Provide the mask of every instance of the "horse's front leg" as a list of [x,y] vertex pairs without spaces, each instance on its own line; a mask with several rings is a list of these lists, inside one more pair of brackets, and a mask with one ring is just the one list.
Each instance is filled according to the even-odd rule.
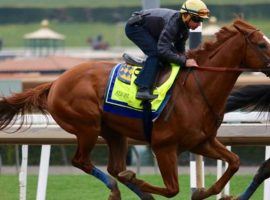
[[[108,167],[107,169],[110,174],[116,178],[123,184],[126,186],[137,195],[140,199],[145,200],[150,200],[154,199],[151,194],[143,192],[139,187],[139,186],[135,184],[130,181],[126,181],[119,178],[119,174],[120,174],[125,171],[126,173],[126,158],[128,145],[127,144],[127,139],[124,137],[118,134],[113,134],[109,135],[103,136],[105,137],[109,147],[109,156]],[[107,133],[110,131],[106,131]],[[135,172],[134,175],[135,177]]]
[[192,200],[199,200],[204,199],[212,195],[216,195],[220,193],[227,183],[236,172],[239,168],[240,162],[239,157],[235,154],[226,149],[226,147],[222,144],[215,138],[201,144],[192,150],[192,152],[198,154],[211,158],[215,159],[219,159],[227,162],[228,163],[228,167],[227,169],[220,179],[212,186],[207,190],[200,189],[194,192],[192,196]]
[[137,178],[133,172],[129,171],[124,172],[119,174],[123,180],[129,181],[138,186],[143,191],[149,193],[161,195],[167,197],[172,197],[176,195],[179,191],[178,177],[177,168],[177,147],[176,145],[172,145],[170,146],[157,148],[153,148],[154,153],[155,153],[158,164],[163,180],[164,183],[166,187],[165,188],[154,186],[144,181]]

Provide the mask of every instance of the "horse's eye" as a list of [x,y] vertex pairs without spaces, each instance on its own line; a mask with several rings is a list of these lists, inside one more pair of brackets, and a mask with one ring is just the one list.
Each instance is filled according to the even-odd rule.
[[264,43],[260,43],[259,42],[258,47],[262,49],[266,49],[267,47],[268,46]]

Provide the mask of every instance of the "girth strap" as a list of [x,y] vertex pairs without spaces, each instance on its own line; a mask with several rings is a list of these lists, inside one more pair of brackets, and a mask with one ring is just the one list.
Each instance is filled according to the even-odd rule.
[[207,106],[210,111],[214,117],[215,119],[215,123],[218,128],[222,122],[223,118],[222,120],[221,114],[220,116],[219,114],[215,112],[208,99],[204,91],[200,82],[200,80],[198,76],[198,75],[195,70],[192,70],[193,75],[197,86],[203,99]]

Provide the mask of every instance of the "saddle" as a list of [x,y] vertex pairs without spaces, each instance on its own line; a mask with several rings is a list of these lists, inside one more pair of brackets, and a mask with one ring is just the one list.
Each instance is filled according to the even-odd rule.
[[145,61],[144,59],[132,56],[126,53],[125,52],[122,56],[124,60],[126,63],[127,64],[131,65],[132,66],[138,66],[143,67],[145,62]]

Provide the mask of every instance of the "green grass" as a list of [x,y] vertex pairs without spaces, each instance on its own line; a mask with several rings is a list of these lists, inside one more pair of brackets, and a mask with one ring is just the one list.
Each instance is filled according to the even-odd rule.
[[[101,182],[93,178],[86,175],[75,175],[71,176],[65,175],[50,175],[48,181],[48,183],[46,200],[78,200],[76,199],[85,200],[107,200],[109,194],[109,190],[105,188]],[[18,180],[17,176],[13,175],[0,175],[0,200],[17,200],[19,196],[19,187]],[[244,189],[248,184],[252,178],[251,176],[237,176],[231,180],[231,194],[236,195],[242,193]],[[189,176],[185,175],[181,175],[179,178],[180,182],[180,188],[181,192],[175,197],[170,199],[175,200],[185,200],[190,199],[189,186]],[[37,176],[29,176],[28,180],[27,191],[27,200],[33,200],[36,198],[36,194]],[[120,189],[122,194],[122,200],[137,200],[138,198],[132,193],[122,185],[120,185]],[[154,175],[145,175],[140,177],[146,180],[155,185],[161,186],[163,185],[160,176]],[[263,193],[263,186],[260,187],[253,196],[250,200],[257,200],[262,199]],[[209,175],[206,179],[206,185],[208,186],[215,181],[215,176]],[[163,200],[167,199],[156,195],[155,199],[159,200]],[[214,197],[208,199],[213,200],[216,198]]]
[[[68,47],[87,46],[86,40],[89,36],[94,37],[100,33],[102,33],[104,37],[104,40],[109,42],[111,46],[116,46],[120,45],[125,46],[132,45],[132,44],[125,35],[124,30],[124,24],[119,24],[93,23],[63,23],[51,22],[50,28],[56,31],[65,35],[66,37],[65,45]],[[0,36],[4,41],[4,47],[22,47],[24,44],[23,35],[27,33],[32,32],[40,28],[40,24],[9,24],[5,25],[0,25]],[[251,20],[250,22],[263,31],[266,35],[270,36],[270,24],[268,20]]]
[[[68,46],[87,46],[86,38],[91,37],[96,37],[100,32],[104,36],[104,40],[109,42],[111,46],[112,45],[116,45],[120,41],[121,45],[130,45],[131,43],[124,35],[124,24],[120,25],[113,24],[97,23],[58,23],[54,22],[56,23],[51,23],[50,28],[66,36],[65,45]],[[5,25],[0,25],[0,36],[4,41],[4,47],[20,47],[24,45],[23,36],[27,33],[35,31],[40,28],[40,24],[9,24]]]
[[[0,0],[0,7],[32,7],[49,8],[70,7],[108,7],[129,6],[140,6],[141,4],[141,0],[110,0],[112,1],[104,0],[75,0],[77,1],[71,0],[22,0],[24,1],[16,0]],[[212,0],[206,0],[204,1],[208,4],[216,4],[220,5],[231,4],[249,4],[266,3],[270,3],[270,0],[240,0],[236,2],[237,1],[231,0],[218,0],[220,1]],[[161,5],[174,5],[181,4],[177,1],[173,0],[161,0]],[[181,0],[180,2],[184,2],[184,0]]]
[[249,20],[250,23],[254,25],[261,30],[267,35],[268,35],[269,38],[270,34],[270,25],[269,20],[253,19],[254,20]]

